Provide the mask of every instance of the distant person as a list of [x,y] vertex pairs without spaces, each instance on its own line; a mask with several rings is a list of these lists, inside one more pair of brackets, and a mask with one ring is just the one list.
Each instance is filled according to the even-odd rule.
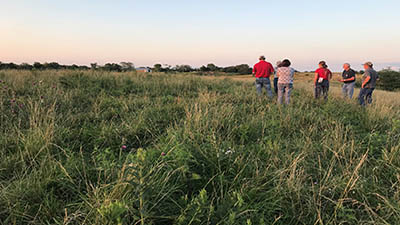
[[281,63],[283,62],[279,61],[276,63],[274,78],[274,91],[277,96],[278,92],[278,77],[276,76],[276,72],[278,68],[279,68]]
[[260,60],[256,65],[255,63],[253,70],[253,74],[256,78],[256,87],[258,95],[262,95],[262,89],[263,87],[266,89],[268,97],[272,98],[273,96],[271,88],[270,76],[273,72],[274,74],[274,69],[271,63],[265,61],[265,57],[264,56],[260,56],[259,60]]
[[283,102],[283,95],[285,95],[285,104],[289,105],[290,101],[290,97],[293,87],[293,79],[295,71],[294,69],[290,67],[291,63],[288,59],[284,59],[286,60],[283,60],[276,72],[276,77],[278,77],[278,104],[282,104]]
[[343,66],[344,71],[343,71],[342,75],[342,79],[339,81],[344,83],[342,88],[342,92],[345,99],[346,98],[352,99],[353,97],[356,80],[356,73],[351,67],[349,63],[345,63]]
[[363,76],[362,84],[360,92],[358,97],[360,105],[365,106],[372,103],[372,95],[375,89],[377,81],[379,78],[378,73],[373,69],[373,65],[371,62],[367,62],[363,64],[365,71],[365,72]]
[[332,73],[328,68],[328,66],[325,61],[321,61],[320,63],[319,61],[319,67],[315,72],[314,84],[315,86],[315,98],[318,99],[322,96],[323,96],[326,101],[328,97],[328,96],[330,81],[332,77]]

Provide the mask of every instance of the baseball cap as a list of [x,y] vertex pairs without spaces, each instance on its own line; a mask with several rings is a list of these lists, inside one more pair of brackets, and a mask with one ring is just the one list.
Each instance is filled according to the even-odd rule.
[[373,63],[371,62],[367,62],[362,65],[368,65],[366,66],[372,67],[373,65]]

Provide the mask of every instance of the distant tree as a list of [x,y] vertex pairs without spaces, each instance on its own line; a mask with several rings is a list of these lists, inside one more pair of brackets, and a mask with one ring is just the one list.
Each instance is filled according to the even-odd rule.
[[118,64],[114,63],[109,63],[105,64],[102,68],[104,70],[108,71],[112,71],[121,72],[122,70],[122,66]]
[[130,71],[134,70],[134,64],[131,62],[122,62],[120,63],[122,71]]
[[79,66],[75,64],[71,65],[66,66],[66,69],[77,70],[79,69]]
[[242,74],[250,74],[252,73],[252,69],[248,66],[250,65],[244,64],[240,64],[242,65],[237,65],[236,68],[237,69],[237,73]]
[[364,74],[366,72],[364,70],[360,70],[359,73],[360,74]]
[[379,72],[379,80],[377,84],[377,87],[381,89],[391,91],[400,90],[400,72],[397,72],[390,69],[385,69]]
[[8,63],[4,64],[6,69],[18,69],[18,65],[14,63]]
[[189,65],[177,65],[175,68],[176,71],[179,72],[192,72],[193,70],[193,68]]
[[163,70],[164,72],[168,73],[172,71],[171,67],[172,69],[172,66],[168,64],[164,64],[163,67],[164,67]]
[[85,65],[80,65],[79,68],[79,70],[88,70],[91,68]]
[[162,72],[163,69],[161,64],[155,64],[153,70],[155,72]]
[[13,63],[0,63],[0,69],[19,69],[19,66],[17,64]]
[[33,66],[27,63],[21,63],[19,66],[20,69],[25,70],[32,70],[33,68]]
[[58,63],[56,62],[52,62],[50,63],[46,63],[43,65],[44,69],[60,69],[61,67],[62,66]]
[[33,68],[38,70],[42,70],[43,69],[43,65],[39,62],[35,62],[33,65]]
[[91,63],[90,65],[92,70],[96,70],[98,68],[98,64],[96,63]]
[[234,66],[231,66],[223,68],[223,72],[228,73],[237,73],[238,72],[236,67]]
[[206,72],[210,71],[209,68],[203,65],[204,66],[202,66],[198,69],[202,72]]
[[211,63],[207,65],[207,69],[210,71],[217,71],[219,68],[213,64]]

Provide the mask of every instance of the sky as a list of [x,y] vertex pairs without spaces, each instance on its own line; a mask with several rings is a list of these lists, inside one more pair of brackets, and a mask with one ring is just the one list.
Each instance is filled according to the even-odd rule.
[[271,63],[287,58],[291,60],[294,68],[301,70],[314,70],[320,60],[325,60],[332,70],[339,71],[344,62],[350,62],[355,69],[361,69],[361,63],[371,61],[379,68],[390,66],[400,66],[400,0],[342,0],[328,1],[306,0],[276,1],[262,0],[154,0],[150,1],[122,0],[0,0],[0,61],[20,63],[25,62],[58,62],[64,64],[73,64],[88,65],[94,62],[100,63],[129,61],[138,66],[151,66],[157,63],[173,65],[187,64],[197,67],[211,62],[219,66],[235,65],[245,63],[253,66],[260,55],[264,55]]

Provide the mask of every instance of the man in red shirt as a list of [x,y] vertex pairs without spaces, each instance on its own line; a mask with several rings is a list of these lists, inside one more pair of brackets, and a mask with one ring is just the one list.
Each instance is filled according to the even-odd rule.
[[265,61],[265,57],[264,56],[260,56],[259,60],[261,61],[256,64],[255,63],[253,70],[253,74],[256,78],[256,82],[255,82],[258,95],[262,95],[262,90],[263,86],[266,90],[268,96],[271,97],[273,96],[271,88],[270,77],[271,74],[274,73],[274,69],[271,63]]

